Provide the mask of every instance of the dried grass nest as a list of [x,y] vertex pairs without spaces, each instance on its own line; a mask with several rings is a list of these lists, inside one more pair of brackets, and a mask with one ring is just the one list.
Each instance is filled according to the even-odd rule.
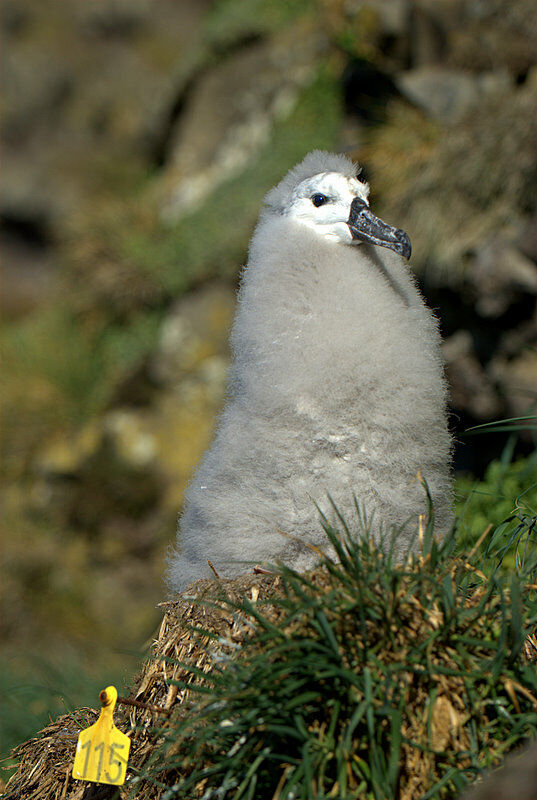
[[[209,636],[192,636],[192,628],[202,628],[233,641],[240,641],[242,634],[240,620],[223,607],[219,608],[199,602],[224,590],[228,598],[237,603],[244,595],[265,600],[279,590],[280,577],[255,575],[232,580],[198,581],[177,600],[160,603],[164,616],[152,647],[153,657],[145,663],[141,673],[134,680],[129,699],[166,712],[118,703],[114,717],[115,725],[131,737],[130,768],[140,768],[154,750],[156,742],[152,727],[169,725],[188,694],[170,681],[194,682],[195,676],[171,661],[187,662],[204,671],[209,670],[212,664],[211,653],[216,645]],[[99,716],[99,709],[82,708],[71,714],[63,714],[33,738],[17,747],[14,752],[19,767],[6,786],[5,800],[82,800],[112,797],[116,794],[103,785],[99,795],[93,792],[93,786],[73,779],[71,774],[77,739],[81,730],[93,724]],[[137,798],[159,798],[163,793],[149,786],[139,790]],[[119,797],[127,798],[127,790],[121,790]]]
[[[131,737],[132,743],[126,785],[120,789],[76,781],[70,776],[79,731],[95,722],[99,711],[84,707],[71,714],[64,714],[14,751],[19,767],[6,786],[5,800],[93,800],[115,797],[125,799],[135,797],[139,800],[160,800],[166,795],[166,786],[133,778],[140,773],[167,730],[189,711],[193,692],[176,684],[191,684],[200,680],[200,676],[181,665],[190,664],[203,673],[210,672],[215,656],[225,640],[237,649],[250,634],[254,620],[245,610],[238,612],[231,607],[241,605],[246,597],[253,607],[262,606],[264,616],[277,626],[283,615],[282,607],[269,601],[285,593],[282,575],[250,575],[231,580],[198,581],[176,600],[163,603],[164,617],[153,645],[153,654],[135,679],[128,699],[140,706],[118,705],[115,715],[116,725]],[[436,746],[465,750],[468,745],[468,733],[464,726],[465,709],[461,697],[461,677],[445,674],[438,678],[438,691],[431,716],[424,712],[427,697],[416,695],[413,701],[416,705],[408,712],[412,738],[425,741],[432,734]],[[407,747],[402,750],[399,800],[412,800],[423,795],[433,763],[429,752]],[[431,611],[409,598],[410,624],[418,631],[422,625],[430,630],[438,623]],[[307,576],[320,595],[331,590],[331,576],[322,567]],[[521,657],[526,665],[537,660],[537,637],[526,638]],[[506,686],[507,692],[517,706],[520,687]],[[403,647],[406,632],[402,629],[398,644]],[[537,711],[537,699],[531,695],[530,701]],[[467,602],[476,603],[475,596]],[[449,653],[444,662],[449,665]]]

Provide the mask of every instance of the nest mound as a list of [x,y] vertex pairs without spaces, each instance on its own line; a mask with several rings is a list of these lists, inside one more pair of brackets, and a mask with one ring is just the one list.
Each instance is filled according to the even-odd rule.
[[[115,724],[132,738],[126,785],[120,789],[74,781],[71,771],[78,733],[97,720],[98,711],[85,708],[61,717],[15,751],[19,765],[4,794],[10,800],[83,800],[112,797],[158,800],[175,797],[217,797],[234,797],[238,782],[231,775],[234,763],[245,775],[253,753],[260,754],[258,792],[244,796],[263,798],[288,797],[287,779],[309,755],[293,756],[294,734],[287,740],[282,719],[312,741],[313,764],[331,732],[331,750],[322,764],[336,797],[357,798],[369,796],[365,780],[376,752],[388,752],[390,763],[381,768],[394,774],[395,795],[402,800],[412,800],[436,787],[430,798],[450,797],[487,766],[499,762],[507,750],[514,749],[537,731],[537,680],[532,662],[537,654],[537,639],[523,637],[524,620],[506,610],[527,605],[510,590],[491,591],[489,580],[461,585],[459,578],[469,565],[458,562],[439,564],[429,555],[404,566],[392,567],[367,545],[358,557],[343,553],[343,566],[329,563],[303,577],[286,570],[282,574],[246,576],[235,580],[198,581],[176,600],[163,603],[164,617],[149,660],[133,685],[128,704],[117,707]],[[345,790],[339,777],[331,777],[337,753],[346,761]],[[262,773],[262,755],[272,748],[266,773]],[[519,626],[520,640],[508,642],[509,629],[516,640],[516,622]],[[275,752],[286,753],[275,764]],[[317,784],[319,798],[327,788]],[[338,667],[330,674],[331,658]],[[294,696],[300,701],[290,710]]]
[[[236,579],[202,580],[195,583],[176,600],[161,603],[165,615],[152,647],[153,654],[134,681],[128,700],[142,705],[134,706],[119,702],[114,717],[116,726],[129,735],[132,741],[129,762],[130,777],[141,769],[156,746],[159,737],[154,735],[154,729],[171,726],[188,692],[171,682],[194,682],[196,677],[183,663],[207,672],[212,666],[212,652],[221,649],[218,639],[224,638],[239,643],[245,634],[240,616],[231,614],[226,602],[221,601],[223,593],[230,602],[239,603],[247,594],[253,599],[265,600],[276,593],[282,581],[279,576],[254,575]],[[96,795],[94,786],[73,779],[71,775],[77,739],[80,731],[96,722],[100,709],[82,708],[73,713],[61,715],[36,736],[16,748],[14,755],[18,762],[17,771],[7,784],[5,800],[81,800],[116,796],[117,790],[99,785],[100,793]],[[159,798],[163,792],[147,787],[135,796],[142,798]],[[122,799],[131,796],[126,789],[119,792]],[[194,633],[195,629],[211,632],[217,639],[205,633]]]

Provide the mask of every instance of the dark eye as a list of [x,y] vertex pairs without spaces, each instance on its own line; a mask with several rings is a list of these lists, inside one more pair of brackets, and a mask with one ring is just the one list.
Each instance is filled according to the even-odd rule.
[[314,194],[311,198],[312,203],[315,207],[319,207],[323,205],[328,202],[328,197],[322,194]]

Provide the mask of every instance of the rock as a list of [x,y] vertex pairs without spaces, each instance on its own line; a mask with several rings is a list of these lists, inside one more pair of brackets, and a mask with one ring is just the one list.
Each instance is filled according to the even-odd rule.
[[117,406],[91,421],[74,433],[55,437],[43,446],[33,463],[36,480],[32,501],[35,508],[52,510],[60,519],[67,517],[78,528],[94,530],[120,524],[129,531],[158,506],[167,513],[176,511],[194,465],[209,443],[215,416],[223,401],[228,362],[227,343],[235,302],[234,290],[220,284],[212,284],[182,298],[172,308],[163,322],[158,343],[147,367],[155,388],[150,404],[140,406]]
[[95,419],[80,428],[72,435],[55,436],[51,441],[45,443],[35,457],[33,463],[34,471],[39,475],[49,478],[67,477],[75,475],[80,472],[84,464],[96,451],[100,444],[102,436],[102,430],[99,420]]
[[476,291],[476,309],[482,317],[499,317],[509,308],[520,295],[529,294],[537,295],[537,265],[507,241],[497,237],[493,237],[483,243],[477,252],[467,273],[467,278]]
[[177,123],[170,150],[170,164],[163,182],[163,218],[174,221],[197,206],[218,186],[243,170],[268,142],[274,123],[288,115],[295,105],[302,89],[310,83],[316,74],[317,62],[323,43],[318,33],[311,31],[298,39],[293,28],[292,32],[244,47],[198,79],[188,104]]
[[[458,5],[462,11],[458,24],[451,27],[448,36],[448,61],[450,65],[475,71],[488,70],[493,61],[496,69],[506,68],[514,76],[523,77],[535,63],[535,42],[537,38],[537,7],[533,0],[511,0],[508,4],[502,0],[466,0]],[[430,6],[435,5],[437,0],[426,0]]]
[[78,26],[82,32],[90,33],[97,36],[106,36],[129,37],[139,32],[151,22],[152,4],[147,0],[94,0],[89,4],[81,0],[77,0],[74,4],[74,10]]
[[534,307],[528,318],[523,319],[517,326],[508,330],[504,331],[497,346],[496,353],[499,357],[510,359],[515,357],[524,351],[537,348],[537,308]]
[[440,66],[423,66],[399,73],[395,82],[401,93],[433,119],[441,123],[453,123],[461,119],[486,95],[509,90],[511,86],[511,78],[507,72],[489,72],[475,76],[467,72],[447,68]]
[[[65,642],[82,642],[80,619],[94,603],[92,626],[115,621],[106,641],[113,643],[157,602],[166,547],[185,485],[209,440],[225,389],[228,331],[235,303],[232,287],[199,285],[210,274],[235,275],[265,183],[270,184],[294,148],[303,146],[302,127],[282,123],[296,106],[307,130],[326,130],[365,163],[376,189],[375,210],[411,232],[414,248],[413,265],[439,293],[442,319],[451,332],[462,326],[445,344],[455,410],[477,422],[524,413],[535,396],[535,318],[530,317],[534,297],[536,137],[535,0],[378,0],[313,4],[301,4],[167,0],[4,0],[0,5],[2,48],[2,189],[0,205],[5,230],[3,304],[11,317],[37,309],[27,320],[9,320],[11,349],[6,385],[4,445],[10,508],[5,527],[11,531],[6,590],[10,603],[9,634],[22,653],[21,628],[41,646],[68,624]],[[376,93],[370,73],[398,76],[419,108],[400,100],[386,104],[387,116],[369,127],[347,108],[345,130],[337,132],[340,97],[333,87],[351,61],[360,59],[370,70],[363,82]],[[172,221],[222,183],[246,169],[235,196],[233,236],[205,248],[198,243],[214,233],[213,218],[184,241],[190,219],[166,230],[157,217],[167,207]],[[86,404],[84,382],[102,379],[99,359],[118,365]],[[70,271],[61,298],[51,296],[51,275],[62,261]],[[312,106],[306,93],[313,76],[329,75],[321,100]],[[68,431],[82,404],[84,414],[104,397],[94,419]],[[79,343],[109,341],[94,357],[64,331],[82,331]],[[50,323],[61,303],[70,325]],[[133,649],[151,625],[143,624],[131,641]],[[163,322],[154,351],[150,347],[160,318]],[[495,442],[479,463],[502,447]],[[185,287],[199,287],[177,301]]]
[[104,418],[103,431],[104,435],[109,437],[113,443],[114,450],[120,460],[134,468],[141,468],[155,463],[157,455],[157,444],[155,438],[148,429],[143,414],[127,409],[117,409],[108,413]]
[[[61,199],[66,198],[66,206],[55,197],[52,189],[59,177],[49,169],[53,150],[59,145],[57,129],[73,89],[73,81],[67,62],[46,51],[45,47],[33,46],[29,34],[10,36],[9,30],[2,35],[3,66],[1,80],[4,107],[2,117],[3,162],[1,208],[3,214],[13,218],[45,220],[50,218],[50,209],[60,207],[65,212],[71,199],[71,193],[59,193]],[[26,3],[25,11],[28,16],[25,28],[35,22],[30,5]]]
[[157,384],[175,388],[188,376],[192,377],[196,370],[203,383],[212,382],[211,375],[214,376],[220,390],[227,365],[228,351],[227,341],[235,307],[235,294],[230,288],[222,284],[212,284],[182,298],[173,305],[162,323],[159,339],[149,365],[149,371],[152,378]]
[[400,37],[405,36],[408,32],[408,28],[409,16],[412,3],[408,0],[377,0],[361,0],[363,1],[355,4],[349,4],[349,7],[356,6],[352,9],[358,16],[363,8],[371,9],[377,15],[377,21],[380,33],[385,37]]
[[469,331],[460,330],[443,342],[443,353],[446,360],[446,369],[447,377],[450,388],[450,405],[457,411],[466,413],[475,419],[484,421],[498,416],[501,405],[496,393],[494,382],[483,368],[474,352],[472,337]]
[[39,460],[43,477],[36,487],[34,499],[43,511],[49,511],[53,518],[88,534],[98,534],[110,519],[141,520],[160,506],[164,484],[162,474],[154,459],[155,452],[151,450],[148,458],[148,434],[130,418],[127,423],[119,424],[116,411],[112,419],[96,420],[76,438],[87,439],[77,453],[77,460],[69,459],[66,452],[70,449],[70,441],[66,437],[61,446],[49,447]]
[[[532,345],[510,360],[502,356],[496,356],[489,365],[488,372],[497,383],[499,392],[506,404],[508,417],[514,417],[525,416],[535,411],[535,405],[537,398],[537,335],[535,335]],[[537,317],[533,322],[537,323]],[[537,325],[533,330],[537,330]]]
[[48,249],[37,242],[30,236],[10,231],[8,226],[4,226],[0,235],[0,247],[2,254],[2,291],[0,297],[0,308],[5,320],[21,317],[41,306],[50,302],[56,287],[56,265]]
[[411,32],[410,39],[411,63],[415,67],[433,64],[445,64],[450,31],[460,25],[464,14],[464,0],[413,0],[411,10]]
[[517,246],[526,257],[531,259],[535,262],[537,262],[537,214],[534,217],[526,222],[521,230],[520,235],[516,243]]
[[486,243],[499,238],[515,242],[535,212],[535,184],[537,180],[537,118],[534,112],[537,95],[537,74],[519,87],[492,92],[479,98],[474,107],[456,123],[451,123],[440,130],[424,121],[422,114],[401,104],[392,105],[386,125],[370,133],[369,160],[378,194],[377,211],[384,219],[396,220],[398,225],[409,232],[413,243],[413,266],[418,272],[426,270],[430,284],[461,287],[470,260]]
[[34,469],[37,479],[33,494],[34,507],[46,508],[52,506],[54,515],[60,518],[67,516],[75,526],[85,529],[98,529],[112,514],[118,517],[137,518],[157,504],[162,488],[162,478],[156,463],[157,447],[141,416],[127,410],[117,409],[100,418],[95,418],[71,435],[57,436],[43,447],[34,460]]
[[2,11],[12,23],[2,27],[3,68],[2,73],[3,112],[2,116],[3,172],[2,210],[23,218],[38,217],[50,224],[58,223],[91,194],[104,186],[109,190],[111,174],[121,166],[124,175],[130,165],[138,164],[161,139],[177,96],[177,67],[184,59],[184,50],[195,44],[196,34],[207,5],[207,0],[193,4],[187,0],[170,3],[164,0],[148,3],[141,0],[99,0],[91,3],[75,0],[60,4],[44,4],[36,0],[21,0],[17,18],[10,3]]

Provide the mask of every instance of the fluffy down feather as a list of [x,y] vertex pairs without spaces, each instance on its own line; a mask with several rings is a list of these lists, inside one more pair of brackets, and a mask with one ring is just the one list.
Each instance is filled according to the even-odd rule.
[[323,172],[338,172],[351,179],[357,168],[347,157],[314,151],[267,195],[265,207],[251,241],[248,264],[243,273],[231,339],[232,353],[227,402],[219,420],[214,441],[203,458],[186,493],[177,546],[170,556],[168,577],[171,590],[178,591],[197,578],[213,577],[207,563],[210,559],[221,576],[232,576],[251,570],[254,564],[282,561],[299,570],[311,567],[317,559],[306,543],[325,549],[326,543],[316,504],[329,518],[333,513],[328,495],[351,525],[358,529],[354,496],[366,513],[375,534],[400,526],[395,551],[402,556],[415,541],[417,517],[426,511],[425,493],[416,475],[419,468],[431,491],[438,535],[444,535],[451,522],[450,438],[446,421],[446,391],[437,322],[423,302],[406,262],[392,250],[368,244],[350,245],[320,236],[285,213],[296,185]]
[[359,170],[357,165],[345,155],[329,153],[325,151],[315,150],[310,153],[284,177],[276,187],[269,191],[265,198],[265,203],[269,211],[275,213],[283,213],[289,204],[293,190],[303,181],[323,172],[337,172],[348,178],[354,178]]

